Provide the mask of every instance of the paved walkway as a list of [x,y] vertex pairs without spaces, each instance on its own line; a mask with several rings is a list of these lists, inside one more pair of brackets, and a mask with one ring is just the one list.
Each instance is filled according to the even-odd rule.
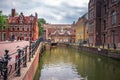
[[[17,51],[17,49],[24,47],[27,45],[29,45],[29,41],[11,41],[13,42],[9,41],[3,41],[5,42],[0,42],[0,57],[1,57],[5,54],[4,50],[7,50],[5,49],[9,50],[9,54],[11,54]],[[19,46],[19,47],[18,48],[18,46]]]

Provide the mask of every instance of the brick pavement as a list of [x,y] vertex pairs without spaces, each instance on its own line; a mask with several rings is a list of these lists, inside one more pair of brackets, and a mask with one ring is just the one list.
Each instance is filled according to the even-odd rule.
[[[9,50],[9,54],[13,53],[17,51],[17,49],[24,47],[27,45],[29,45],[29,41],[17,41],[9,42],[11,41],[6,41],[4,42],[0,42],[0,57],[1,57],[5,54],[4,50],[7,50],[5,49]],[[20,47],[17,47],[18,46]]]
[[[17,52],[17,50],[22,48],[28,45],[29,47],[29,41],[14,41],[12,42],[8,41],[6,42],[5,40],[4,42],[0,42],[0,60],[2,56],[3,57],[5,53],[4,50],[7,50],[5,49],[9,50],[9,54],[13,54],[13,55],[9,56],[11,57],[11,61],[10,59],[8,66],[9,68],[9,65],[14,65],[12,66],[13,68],[15,64],[13,63],[15,63],[15,59],[16,55],[17,55],[19,54],[14,52]],[[14,54],[12,53],[16,53]],[[19,47],[18,48],[18,46],[19,46]]]

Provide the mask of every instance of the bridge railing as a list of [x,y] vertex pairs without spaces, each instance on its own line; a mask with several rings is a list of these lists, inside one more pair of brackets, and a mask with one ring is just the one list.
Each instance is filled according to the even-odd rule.
[[[27,67],[27,63],[29,60],[30,59],[33,57],[39,45],[42,40],[42,38],[39,38],[38,40],[32,43],[31,44],[30,46],[26,46],[22,48],[20,48],[15,52],[10,54],[9,51],[10,50],[5,50],[5,54],[2,58],[1,56],[0,63],[0,80],[8,80],[12,79],[12,78],[17,76],[21,76],[21,68],[26,67]],[[31,50],[28,50],[29,49]]]

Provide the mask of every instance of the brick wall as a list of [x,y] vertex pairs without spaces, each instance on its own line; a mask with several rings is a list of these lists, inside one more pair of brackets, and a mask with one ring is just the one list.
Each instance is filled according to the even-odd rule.
[[39,53],[41,52],[42,44],[43,43],[41,43],[38,49],[35,54],[37,54],[33,57],[35,57],[29,69],[26,74],[22,80],[33,80],[35,74],[38,67],[39,59]]

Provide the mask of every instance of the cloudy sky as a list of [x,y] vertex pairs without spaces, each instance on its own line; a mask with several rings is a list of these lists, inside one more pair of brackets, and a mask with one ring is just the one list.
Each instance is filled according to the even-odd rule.
[[55,23],[53,24],[58,23],[56,24],[65,23],[72,23],[73,21],[77,21],[78,18],[87,12],[87,9],[89,0],[0,0],[0,10],[2,10],[3,14],[6,14],[7,15],[11,13],[11,9],[14,8],[15,8],[17,13],[23,12],[23,14],[28,16],[32,14],[34,15],[36,11],[38,13],[38,17],[40,18],[44,18],[48,23]]

